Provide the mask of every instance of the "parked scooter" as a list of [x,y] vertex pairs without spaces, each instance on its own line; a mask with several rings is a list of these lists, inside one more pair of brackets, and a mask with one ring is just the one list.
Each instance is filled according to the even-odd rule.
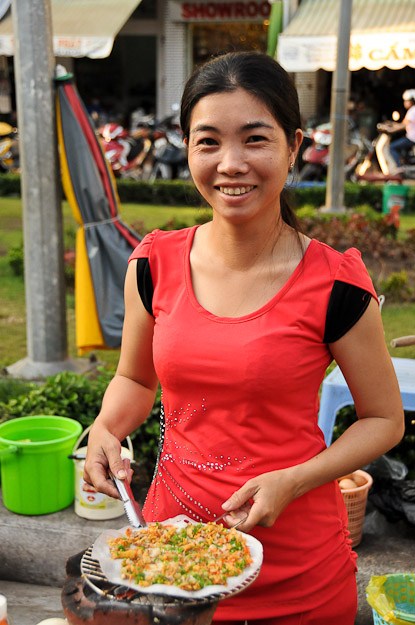
[[157,179],[173,180],[174,179],[189,180],[191,177],[187,159],[187,149],[180,128],[175,122],[175,114],[165,118],[159,125],[159,130],[163,130],[163,135],[154,141],[154,146],[152,155],[153,159],[153,169],[150,178],[151,182]]
[[[299,181],[322,181],[326,178],[329,159],[329,152],[332,139],[331,126],[331,122],[318,125],[313,129],[306,131],[305,135],[311,139],[311,144],[302,152],[302,159],[305,163],[299,174]],[[354,174],[354,170],[370,146],[370,143],[359,131],[352,120],[348,120],[348,138],[345,152],[345,175],[346,179],[351,179]]]
[[100,129],[100,133],[104,140],[104,146],[105,154],[116,176],[125,178],[129,177],[137,180],[176,179],[190,179],[190,173],[187,162],[187,149],[183,141],[181,130],[175,122],[176,112],[157,123],[152,116],[143,116],[142,111],[132,113],[131,129],[129,131],[119,124],[110,122]]
[[16,128],[5,122],[0,122],[0,172],[14,172],[18,171],[19,167],[18,132]]
[[[112,122],[104,125],[99,131],[104,141],[104,149],[105,155],[110,164],[115,176],[125,178],[141,179],[145,178],[146,165],[152,146],[152,142],[147,132],[142,129],[131,134],[124,127],[116,123]],[[151,168],[151,164],[147,170],[149,175]]]
[[330,123],[324,123],[317,126],[313,129],[308,130],[303,134],[309,141],[309,146],[303,150],[302,157],[302,161],[306,164],[300,169],[299,176],[299,181],[322,181],[326,175],[329,159],[329,147],[331,140],[331,127]]
[[409,154],[402,170],[398,168],[390,152],[389,146],[391,142],[391,137],[396,131],[394,124],[399,118],[399,114],[395,112],[393,116],[394,120],[377,124],[377,128],[379,132],[378,136],[374,139],[363,160],[358,166],[355,173],[356,180],[379,181],[401,181],[405,179],[415,179],[415,148]]

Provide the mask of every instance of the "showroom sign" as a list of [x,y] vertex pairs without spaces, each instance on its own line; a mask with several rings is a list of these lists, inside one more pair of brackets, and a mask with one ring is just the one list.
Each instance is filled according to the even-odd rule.
[[268,0],[253,0],[222,2],[181,2],[174,0],[170,5],[170,13],[172,21],[185,22],[236,22],[240,21],[247,22],[262,22],[267,19],[269,19],[271,7]]

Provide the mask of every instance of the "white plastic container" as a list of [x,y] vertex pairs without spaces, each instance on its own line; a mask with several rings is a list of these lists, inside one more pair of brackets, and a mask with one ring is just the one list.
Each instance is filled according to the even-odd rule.
[[5,596],[4,595],[0,595],[0,625],[8,625],[9,621],[8,622],[7,604],[7,600]]
[[[81,517],[92,520],[104,520],[117,518],[125,514],[123,503],[119,500],[98,492],[83,479],[83,473],[85,461],[82,459],[74,459],[75,491],[74,509],[76,514]],[[82,456],[86,456],[87,446],[79,447],[79,445],[89,432],[91,425],[82,434],[76,443],[73,451],[73,455]],[[121,457],[133,460],[133,449],[130,437],[125,438],[129,448],[121,447]]]

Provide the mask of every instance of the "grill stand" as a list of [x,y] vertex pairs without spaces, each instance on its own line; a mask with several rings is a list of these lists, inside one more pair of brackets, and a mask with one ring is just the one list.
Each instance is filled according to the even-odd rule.
[[70,625],[132,625],[210,625],[218,603],[218,599],[211,600],[185,601],[165,597],[165,603],[154,603],[149,595],[143,595],[143,602],[138,603],[122,598],[117,599],[109,598],[92,591],[81,575],[80,564],[84,551],[67,559],[66,570],[67,576],[62,591],[61,598],[64,614]]

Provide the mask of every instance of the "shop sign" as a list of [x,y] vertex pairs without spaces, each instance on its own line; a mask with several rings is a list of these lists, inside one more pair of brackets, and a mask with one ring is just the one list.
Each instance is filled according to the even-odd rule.
[[113,45],[114,37],[61,37],[57,36],[53,38],[53,47],[55,56],[82,57],[87,56],[90,58],[105,58],[110,55]]
[[[76,58],[88,56],[90,58],[105,58],[110,55],[113,45],[113,37],[61,37],[57,36],[53,38],[53,50],[55,56],[68,57],[72,57]],[[0,55],[13,56],[15,50],[14,41],[14,37],[9,35],[0,35]]]
[[183,2],[176,0],[171,0],[170,5],[170,14],[172,21],[181,22],[203,23],[238,22],[262,22],[267,19],[269,19],[271,7],[268,0],[257,0],[203,2]]
[[[377,70],[385,66],[391,69],[401,69],[406,66],[415,67],[415,32],[398,32],[396,33],[378,33],[374,35],[368,35],[356,33],[351,33],[350,47],[349,70],[354,71],[364,68],[371,70]],[[320,68],[329,71],[335,71],[337,40],[335,36],[319,37],[293,37],[281,35],[279,39],[278,48],[278,60],[288,72],[315,71]]]

